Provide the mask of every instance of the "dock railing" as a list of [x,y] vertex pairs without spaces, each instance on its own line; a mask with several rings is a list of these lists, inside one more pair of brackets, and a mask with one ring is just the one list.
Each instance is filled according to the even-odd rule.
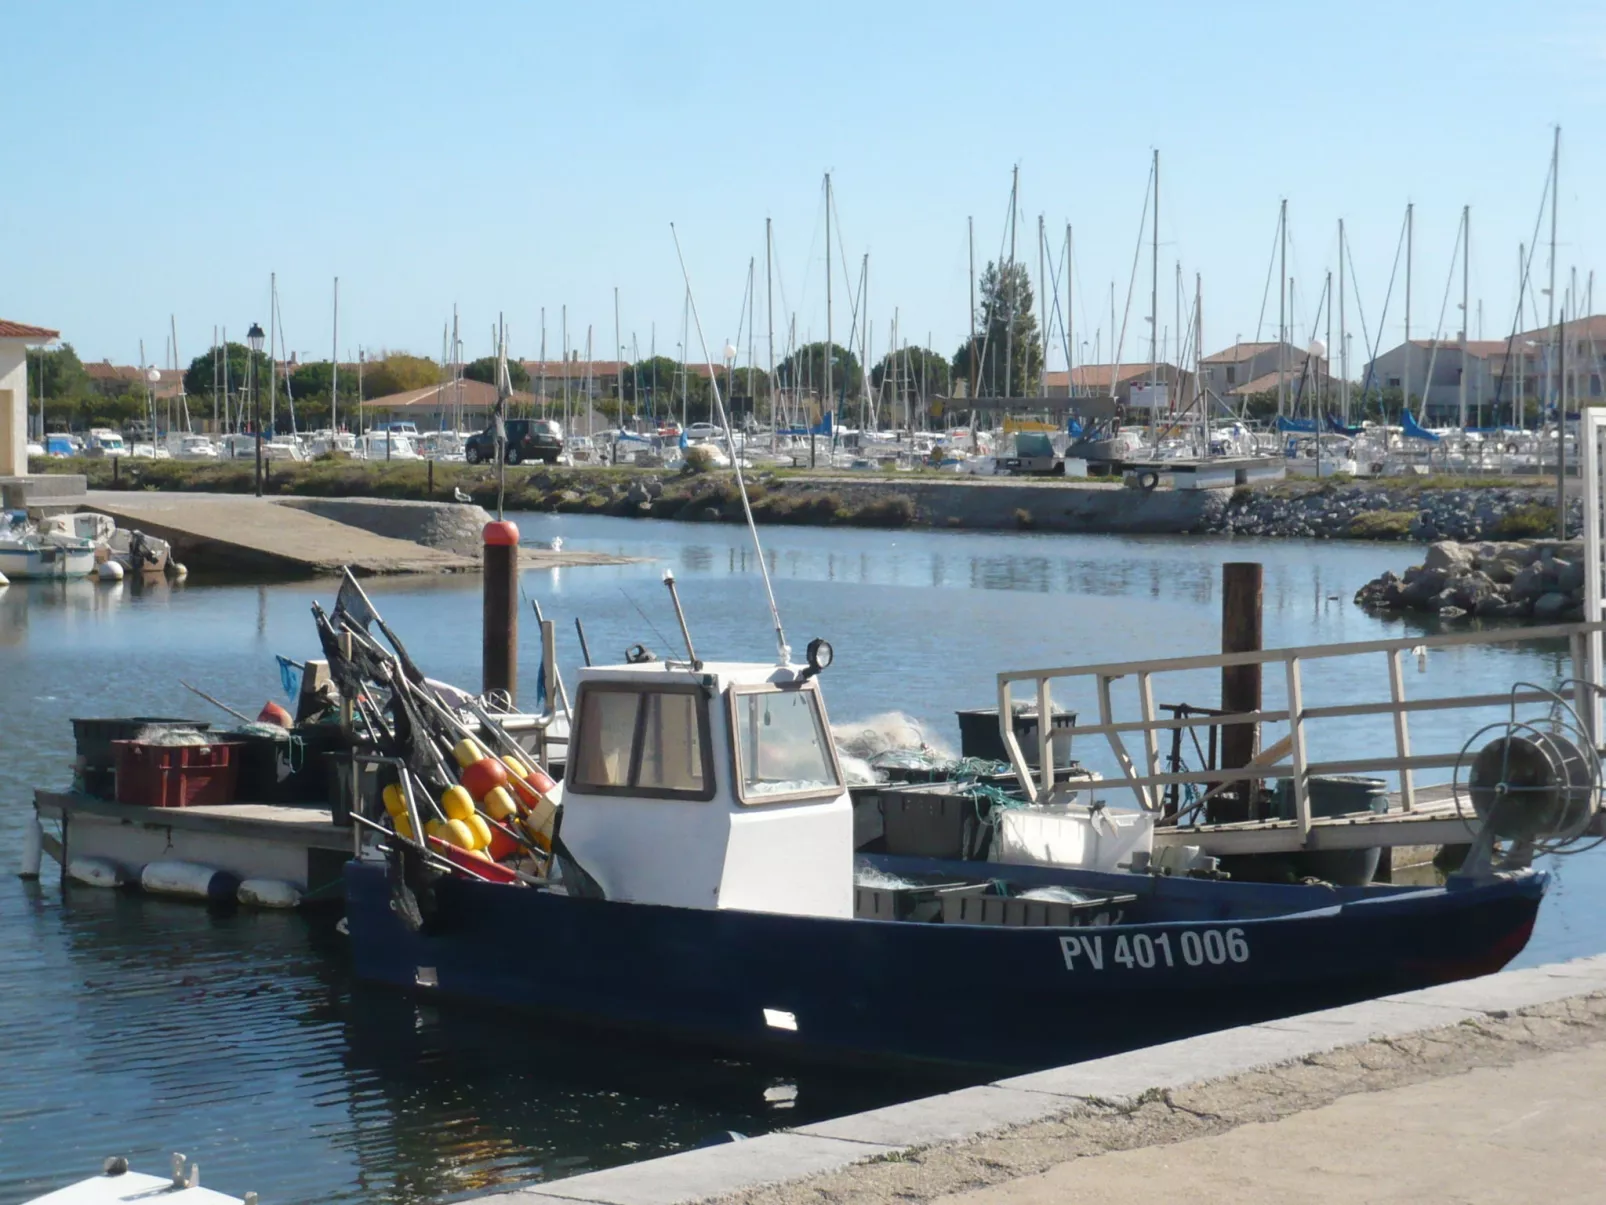
[[[1401,808],[1408,813],[1416,806],[1416,772],[1455,768],[1464,742],[1482,723],[1460,734],[1453,748],[1413,751],[1410,716],[1424,712],[1540,704],[1552,698],[1550,692],[1519,685],[1502,693],[1406,698],[1403,658],[1443,648],[1568,640],[1574,668],[1570,684],[1576,713],[1601,743],[1593,717],[1597,692],[1591,685],[1590,641],[1599,641],[1606,622],[1596,621],[1211,655],[1003,672],[997,676],[1001,738],[1027,797],[1034,803],[1048,798],[1053,789],[1053,741],[1102,736],[1121,774],[1106,785],[1128,787],[1141,808],[1159,814],[1163,787],[1174,784],[1209,788],[1250,779],[1291,778],[1299,846],[1307,844],[1313,824],[1308,787],[1312,775],[1397,774]],[[1155,701],[1155,681],[1169,675],[1257,664],[1284,677],[1286,706],[1252,711],[1161,717]],[[1161,735],[1174,730],[1232,724],[1287,724],[1287,736],[1264,749],[1249,766],[1162,771]],[[1052,685],[1055,681],[1091,683],[1097,702],[1098,722],[1056,729],[1039,719],[1035,765],[1028,763],[1011,719],[1018,683],[1030,683],[1038,717],[1053,716]],[[1386,669],[1386,698],[1312,707],[1304,705],[1304,664],[1338,658],[1376,658],[1377,669]],[[1310,761],[1311,729],[1334,720],[1386,715],[1392,721],[1392,751],[1338,760]],[[1135,678],[1139,719],[1118,720],[1112,686],[1121,679]],[[1128,738],[1141,748],[1129,751]]]

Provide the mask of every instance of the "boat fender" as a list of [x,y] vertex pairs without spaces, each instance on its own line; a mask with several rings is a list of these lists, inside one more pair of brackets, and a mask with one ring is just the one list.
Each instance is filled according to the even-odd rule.
[[1137,476],[1137,485],[1144,492],[1151,492],[1159,485],[1159,474],[1152,470],[1141,471]]
[[302,899],[301,891],[293,884],[280,880],[255,878],[245,880],[240,883],[237,893],[238,902],[244,905],[256,907],[290,909],[298,907]]
[[114,560],[106,560],[96,566],[96,576],[99,581],[116,582],[123,581],[124,571],[122,564]]
[[174,860],[153,862],[144,867],[139,881],[146,892],[212,901],[235,901],[240,881],[238,877],[215,868],[195,863]]
[[2,573],[0,573],[0,589],[9,585],[9,579]]
[[181,563],[175,562],[170,560],[168,564],[168,574],[177,580],[183,580],[187,578],[188,572],[187,567]]
[[71,881],[90,886],[115,888],[123,886],[126,880],[122,868],[107,859],[94,857],[74,857],[69,860],[66,869],[66,875]]

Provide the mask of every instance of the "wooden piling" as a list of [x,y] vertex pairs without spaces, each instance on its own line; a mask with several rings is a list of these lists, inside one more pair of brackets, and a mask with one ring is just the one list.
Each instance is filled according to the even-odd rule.
[[484,556],[482,662],[482,691],[487,695],[494,691],[504,691],[511,703],[516,697],[518,589],[518,548],[519,534],[516,524],[509,521],[491,521],[483,530]]
[[434,463],[433,458],[427,459],[427,490],[426,497],[430,499],[434,498]]
[[[1263,646],[1263,566],[1257,562],[1232,562],[1223,564],[1221,641],[1223,654],[1261,650]],[[1260,711],[1262,698],[1262,667],[1257,664],[1221,668],[1221,709],[1227,713]],[[1223,724],[1220,745],[1221,769],[1248,765],[1255,757],[1259,739],[1258,723]],[[1246,781],[1218,794],[1211,802],[1210,820],[1223,823],[1249,819],[1254,783]]]

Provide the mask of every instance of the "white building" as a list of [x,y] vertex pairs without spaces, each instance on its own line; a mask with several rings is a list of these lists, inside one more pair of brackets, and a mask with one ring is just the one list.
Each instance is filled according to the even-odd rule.
[[23,476],[28,472],[27,447],[29,426],[27,348],[51,343],[59,337],[59,332],[37,326],[0,319],[0,478]]

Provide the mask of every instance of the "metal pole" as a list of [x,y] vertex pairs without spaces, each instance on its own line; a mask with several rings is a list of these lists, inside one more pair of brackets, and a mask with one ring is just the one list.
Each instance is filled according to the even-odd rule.
[[1279,326],[1277,415],[1283,417],[1286,407],[1287,349],[1288,343],[1287,320],[1286,223],[1287,203],[1285,198],[1281,203],[1279,221],[1280,262],[1279,269]]
[[1470,229],[1470,205],[1464,205],[1462,222],[1463,300],[1461,305],[1462,317],[1460,345],[1461,355],[1461,369],[1459,383],[1459,399],[1460,425],[1464,432],[1467,425],[1467,376],[1469,368],[1468,355],[1468,343],[1470,335],[1469,275]]

